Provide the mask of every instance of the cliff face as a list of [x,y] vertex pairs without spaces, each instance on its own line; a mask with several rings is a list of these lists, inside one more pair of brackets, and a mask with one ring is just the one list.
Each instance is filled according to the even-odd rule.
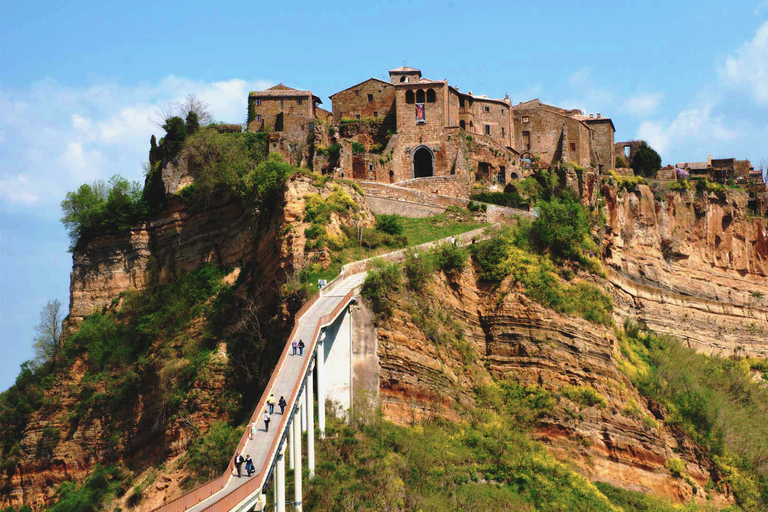
[[[490,382],[493,378],[512,378],[526,386],[537,385],[560,396],[554,410],[541,421],[534,435],[549,446],[557,457],[574,462],[585,476],[620,487],[668,497],[679,502],[705,496],[704,486],[714,470],[712,464],[684,437],[665,427],[663,413],[640,397],[630,382],[618,369],[619,348],[612,329],[596,325],[579,318],[562,316],[513,291],[500,300],[498,294],[482,285],[470,267],[459,276],[441,276],[432,284],[431,301],[457,323],[453,328],[462,331],[472,350],[471,361],[456,348],[438,345],[417,325],[423,321],[413,307],[414,299],[405,295],[399,298],[392,316],[381,323],[378,328],[382,404],[387,417],[402,424],[430,415],[456,416],[455,403],[473,404],[473,386]],[[583,406],[570,400],[561,394],[565,386],[590,386],[605,399],[604,406]],[[671,475],[664,465],[670,458],[683,458],[695,486]],[[728,503],[727,497],[714,494],[712,498],[718,503]]]
[[[182,336],[184,341],[160,339],[148,350],[146,368],[136,369],[139,379],[129,398],[131,405],[114,414],[105,404],[116,391],[109,386],[115,375],[87,375],[88,353],[78,356],[70,367],[60,370],[42,400],[43,406],[30,414],[15,461],[0,483],[0,506],[30,504],[36,511],[51,503],[56,486],[67,479],[82,480],[97,463],[108,465],[123,461],[138,475],[166,463],[166,469],[151,477],[156,481],[144,493],[141,509],[161,504],[164,497],[179,494],[189,472],[175,470],[174,462],[184,455],[193,439],[206,433],[214,421],[229,419],[233,410],[222,405],[239,400],[233,386],[227,345],[221,339],[206,364],[198,369],[184,405],[191,413],[182,418],[165,418],[161,392],[164,374],[179,371],[177,359],[167,359],[167,353],[183,353],[187,346],[202,341],[207,320],[204,316],[194,319]],[[263,304],[278,304],[280,285],[297,269],[312,261],[328,260],[328,248],[305,254],[305,197],[313,193],[326,198],[338,186],[360,205],[364,225],[369,225],[373,218],[360,195],[349,184],[317,183],[312,177],[299,173],[290,177],[275,208],[267,215],[248,209],[238,198],[214,197],[202,207],[190,211],[176,196],[169,196],[169,205],[158,217],[124,235],[99,237],[73,253],[73,270],[71,274],[69,332],[74,332],[89,313],[120,307],[119,293],[141,290],[174,280],[206,262],[234,270],[225,279],[229,284],[240,283],[234,294],[242,301],[257,289]],[[351,217],[333,212],[326,227],[329,233],[338,233]],[[84,388],[88,390],[87,406],[83,407]]]
[[603,252],[608,271],[611,292],[619,315],[635,316],[655,332],[672,334],[702,352],[729,355],[767,357],[768,350],[768,226],[765,218],[753,218],[748,215],[748,193],[742,190],[730,190],[718,193],[698,194],[693,191],[671,192],[659,202],[647,186],[641,184],[633,194],[604,184],[603,190],[608,218],[603,244]]

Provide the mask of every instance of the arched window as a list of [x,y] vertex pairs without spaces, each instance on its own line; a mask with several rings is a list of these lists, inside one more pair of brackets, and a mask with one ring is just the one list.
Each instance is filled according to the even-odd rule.
[[473,130],[474,126],[473,121],[470,121],[469,125],[471,133],[472,131],[473,133]]
[[416,93],[416,102],[419,103],[424,103],[425,101],[425,94],[423,90],[421,89],[419,89]]
[[410,90],[408,90],[405,95],[406,101],[406,103],[411,104],[415,103],[414,102],[414,92]]
[[436,100],[436,94],[434,90],[435,89],[428,89],[426,95],[427,102],[435,102]]
[[402,82],[400,83],[407,82],[407,77],[403,76],[400,78],[400,82]]
[[461,129],[466,129],[466,124],[464,120],[462,120],[461,119],[460,124]]

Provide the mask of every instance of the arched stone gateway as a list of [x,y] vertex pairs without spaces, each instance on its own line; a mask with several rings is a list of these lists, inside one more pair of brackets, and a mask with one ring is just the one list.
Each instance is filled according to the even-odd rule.
[[411,155],[413,176],[415,178],[430,177],[434,175],[434,155],[431,149],[423,145],[414,149]]

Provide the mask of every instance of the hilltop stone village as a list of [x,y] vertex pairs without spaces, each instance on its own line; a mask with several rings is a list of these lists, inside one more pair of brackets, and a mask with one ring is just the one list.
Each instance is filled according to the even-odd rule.
[[[474,187],[511,191],[515,182],[543,168],[560,167],[578,168],[589,173],[591,183],[597,176],[613,171],[624,175],[633,173],[629,167],[642,141],[615,142],[615,125],[610,117],[549,105],[535,99],[514,104],[508,96],[498,99],[463,91],[445,81],[424,78],[419,68],[399,67],[389,71],[390,82],[370,78],[331,95],[332,110],[323,109],[321,99],[310,91],[297,90],[281,84],[249,95],[247,130],[252,132],[269,131],[270,152],[279,152],[290,163],[304,166],[324,175],[360,180],[368,192],[383,189],[376,184],[386,184],[442,196],[468,198]],[[691,176],[707,177],[713,181],[758,182],[764,190],[761,173],[748,160],[710,159],[706,162],[684,162],[661,170],[657,178],[674,180],[681,169]]]

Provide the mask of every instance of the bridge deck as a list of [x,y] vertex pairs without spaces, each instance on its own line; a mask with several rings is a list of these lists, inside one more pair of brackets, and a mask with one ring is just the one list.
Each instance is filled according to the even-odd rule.
[[321,296],[300,318],[296,335],[296,339],[302,339],[306,345],[304,355],[291,355],[290,343],[286,343],[287,356],[273,387],[273,393],[277,401],[283,395],[288,403],[284,415],[281,415],[277,405],[271,420],[268,433],[266,432],[263,420],[259,417],[257,434],[253,440],[248,440],[242,452],[243,456],[250,455],[258,473],[248,478],[243,468],[242,477],[238,478],[235,472],[230,476],[225,488],[187,510],[195,512],[202,512],[218,500],[234,491],[252,479],[258,479],[261,486],[270,468],[270,449],[276,436],[282,436],[287,427],[287,421],[292,408],[291,397],[297,387],[301,384],[303,363],[316,345],[316,340],[312,339],[318,323],[324,315],[330,314],[344,299],[348,292],[361,285],[365,278],[365,272],[345,278],[325,296]]

